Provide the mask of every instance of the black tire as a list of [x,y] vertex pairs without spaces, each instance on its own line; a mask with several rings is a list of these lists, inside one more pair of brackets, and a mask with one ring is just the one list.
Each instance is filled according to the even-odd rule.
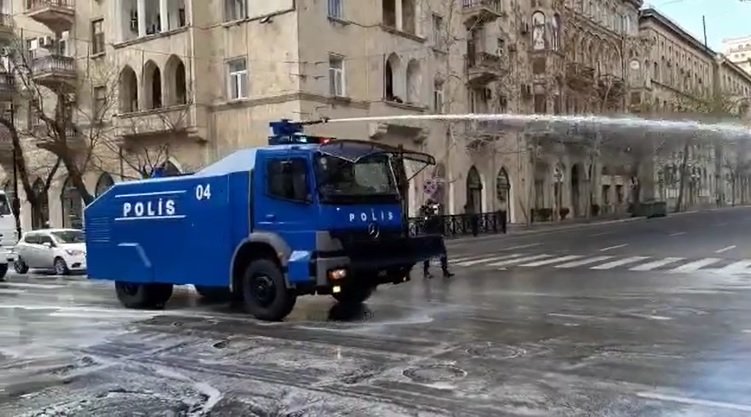
[[360,304],[367,300],[373,293],[376,287],[367,285],[357,284],[351,284],[342,287],[340,293],[333,293],[332,295],[339,303],[353,305]]
[[285,280],[281,270],[273,261],[266,259],[258,259],[252,261],[247,267],[242,279],[242,290],[243,306],[246,312],[260,320],[269,321],[279,321],[286,317],[293,309],[296,301],[296,294],[287,290]]
[[162,309],[172,295],[173,289],[173,284],[143,284],[129,283],[117,281],[115,285],[117,296],[122,305],[128,308],[137,309]]
[[21,274],[26,274],[29,270],[29,269],[28,265],[24,262],[22,258],[18,257],[14,263],[14,269],[16,273]]
[[202,286],[194,285],[196,292],[209,302],[227,302],[231,300],[232,294],[229,288],[208,286]]
[[8,270],[8,265],[7,263],[5,264],[0,264],[0,280],[4,280]]
[[54,270],[56,275],[69,275],[70,271],[67,265],[63,259],[59,257],[58,257],[56,258],[55,258],[53,266],[54,266]]

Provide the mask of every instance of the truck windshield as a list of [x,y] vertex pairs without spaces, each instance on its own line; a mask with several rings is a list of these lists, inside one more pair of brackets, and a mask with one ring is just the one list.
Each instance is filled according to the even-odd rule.
[[0,215],[4,216],[5,215],[9,215],[11,214],[11,210],[9,202],[6,195],[4,194],[0,194]]
[[64,231],[56,231],[51,233],[55,238],[59,242],[63,244],[76,243],[85,243],[85,235],[83,231],[73,230],[66,230]]
[[360,159],[356,162],[328,155],[317,155],[315,168],[319,191],[322,202],[327,202],[344,204],[349,203],[353,204],[367,202],[394,202],[399,200],[399,194],[395,184],[388,154],[377,154]]

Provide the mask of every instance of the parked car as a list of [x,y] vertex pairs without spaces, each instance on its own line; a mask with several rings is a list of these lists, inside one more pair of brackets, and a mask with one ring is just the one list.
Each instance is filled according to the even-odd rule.
[[86,255],[85,236],[83,230],[73,229],[44,229],[27,232],[15,247],[17,258],[14,265],[17,273],[24,274],[30,269],[52,269],[57,275],[66,275],[72,272],[86,272]]

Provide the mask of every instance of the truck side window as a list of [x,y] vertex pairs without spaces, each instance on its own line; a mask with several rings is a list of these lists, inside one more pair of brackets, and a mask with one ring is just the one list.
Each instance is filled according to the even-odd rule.
[[293,159],[275,160],[269,161],[267,167],[267,190],[270,195],[277,198],[296,201],[308,201],[310,197],[307,174],[307,164],[305,159],[299,158],[291,158]]

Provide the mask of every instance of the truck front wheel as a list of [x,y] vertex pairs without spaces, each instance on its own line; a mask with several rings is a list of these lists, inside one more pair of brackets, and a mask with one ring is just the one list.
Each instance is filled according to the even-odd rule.
[[266,259],[255,259],[248,265],[243,276],[242,287],[242,294],[244,309],[258,319],[268,321],[279,321],[286,317],[292,310],[296,301],[296,295],[287,290],[284,277],[281,270],[273,261]]
[[158,309],[163,308],[172,295],[173,289],[173,284],[143,284],[120,282],[115,283],[117,296],[121,303],[127,308],[140,309]]

